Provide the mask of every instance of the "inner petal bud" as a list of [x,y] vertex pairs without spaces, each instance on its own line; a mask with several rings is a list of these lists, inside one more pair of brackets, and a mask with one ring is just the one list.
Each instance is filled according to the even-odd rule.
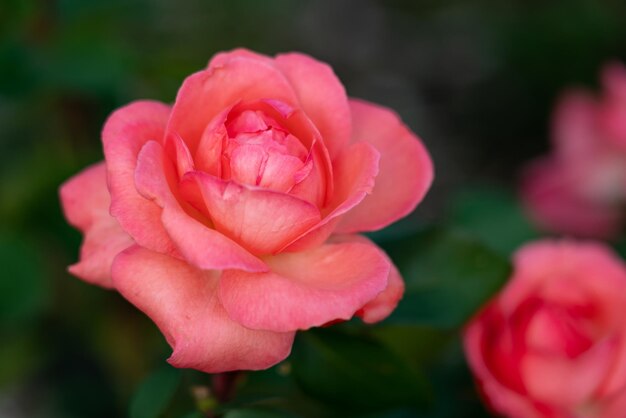
[[282,192],[289,192],[293,186],[306,178],[312,169],[312,161],[307,150],[299,140],[285,130],[274,120],[260,111],[252,110],[245,110],[226,122],[227,137],[223,148],[222,161],[222,178],[231,179],[240,183],[267,188]]

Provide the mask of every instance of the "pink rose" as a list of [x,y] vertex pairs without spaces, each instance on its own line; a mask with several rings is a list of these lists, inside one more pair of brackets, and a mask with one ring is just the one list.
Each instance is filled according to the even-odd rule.
[[155,321],[174,351],[169,361],[173,366],[194,368],[208,372],[267,368],[288,356],[296,331],[359,315],[366,322],[377,322],[390,314],[403,294],[404,282],[386,255],[372,243],[355,233],[380,229],[411,212],[429,189],[433,176],[432,162],[422,143],[391,110],[360,100],[348,99],[342,85],[330,67],[303,54],[291,53],[272,58],[242,49],[213,56],[208,68],[191,75],[183,82],[173,106],[151,101],[136,101],[112,113],[102,132],[105,161],[83,171],[61,187],[61,198],[67,219],[85,234],[79,262],[69,268],[74,275],[94,284],[114,288]]
[[495,411],[510,418],[623,418],[626,410],[626,317],[623,310],[626,305],[626,265],[609,248],[601,244],[546,240],[527,245],[516,254],[514,261],[514,273],[506,287],[467,327],[464,338],[466,355],[483,394]]
[[626,70],[622,65],[616,63],[605,66],[602,78],[604,93],[600,99],[596,98],[586,91],[576,90],[565,93],[557,106],[553,121],[553,132],[554,150],[552,155],[532,163],[525,173],[522,186],[522,196],[530,215],[541,228],[551,231],[587,237],[610,238],[619,233],[624,223],[623,207],[626,202]]

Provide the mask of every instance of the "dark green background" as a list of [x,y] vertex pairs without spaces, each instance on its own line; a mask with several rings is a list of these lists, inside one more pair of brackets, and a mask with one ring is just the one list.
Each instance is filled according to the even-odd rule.
[[[122,417],[131,411],[134,417],[178,416],[194,410],[190,386],[210,386],[210,377],[190,372],[158,371],[170,351],[152,323],[114,293],[93,287],[67,275],[65,268],[76,259],[81,236],[63,221],[56,194],[60,183],[86,165],[102,158],[99,132],[108,113],[133,99],[147,98],[171,102],[184,77],[206,65],[213,53],[241,46],[270,54],[297,49],[331,64],[351,94],[395,108],[428,145],[436,164],[436,181],[424,204],[402,224],[373,235],[398,263],[408,282],[406,299],[386,325],[365,329],[356,323],[300,336],[288,368],[250,375],[242,382],[236,405],[223,408],[227,417],[282,416],[244,400],[276,396],[286,399],[281,408],[293,414],[328,416],[333,409],[339,416],[440,417],[483,416],[458,348],[458,328],[506,278],[508,256],[520,243],[537,235],[526,223],[515,200],[515,181],[521,163],[547,150],[550,111],[559,90],[574,83],[594,86],[599,67],[609,59],[626,59],[626,4],[622,1],[576,0],[548,1],[380,1],[358,0],[291,1],[1,0],[0,13],[0,417]],[[131,403],[134,392],[150,373],[154,373]],[[325,358],[326,344],[339,354]],[[403,362],[408,360],[418,372],[407,371]],[[361,380],[374,382],[359,388]],[[377,367],[388,360],[387,370]]]

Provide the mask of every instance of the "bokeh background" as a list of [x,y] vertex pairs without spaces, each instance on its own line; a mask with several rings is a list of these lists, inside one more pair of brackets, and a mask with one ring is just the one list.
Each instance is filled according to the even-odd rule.
[[[581,84],[593,87],[601,64],[612,59],[626,61],[626,3],[618,0],[505,1],[403,0],[247,0],[213,1],[191,0],[0,0],[0,417],[124,417],[155,416],[132,410],[134,395],[148,375],[163,365],[169,349],[153,324],[116,294],[86,284],[68,275],[65,267],[76,260],[81,235],[66,224],[59,209],[58,185],[82,168],[101,159],[100,129],[110,111],[133,100],[146,98],[172,102],[183,78],[204,66],[215,52],[242,46],[268,54],[293,50],[304,52],[331,64],[350,94],[392,107],[423,139],[435,159],[436,181],[421,208],[398,226],[374,235],[398,262],[417,263],[408,248],[422,246],[408,235],[433,224],[468,231],[496,253],[505,254],[534,234],[517,206],[515,187],[521,164],[549,149],[549,120],[554,99],[564,87]],[[485,417],[460,355],[451,348],[452,369],[462,382],[459,398],[434,395],[435,407],[428,412],[401,411],[389,416]],[[186,374],[174,397],[180,403],[164,413],[180,417],[200,398],[206,375]],[[445,404],[464,404],[463,412],[451,412]],[[416,359],[429,351],[414,343]],[[159,373],[166,393],[169,371]],[[395,339],[413,350],[402,334]],[[195,399],[188,387],[196,387]]]

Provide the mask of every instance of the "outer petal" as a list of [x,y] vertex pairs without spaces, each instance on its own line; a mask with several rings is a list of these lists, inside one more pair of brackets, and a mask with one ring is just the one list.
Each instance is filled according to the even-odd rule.
[[626,388],[626,335],[621,334],[616,337],[615,344],[616,348],[614,356],[612,360],[612,370],[607,374],[606,379],[603,383],[598,393],[601,396],[618,396],[617,393],[624,393]]
[[133,240],[123,231],[115,219],[109,215],[110,196],[106,184],[106,165],[102,162],[87,168],[63,184],[60,189],[60,197],[64,213],[69,222],[84,233],[84,237],[79,262],[69,267],[71,273],[91,283],[105,287],[111,287],[110,276],[111,263],[118,253],[133,244]]
[[599,117],[603,132],[607,134],[606,139],[612,142],[621,148],[622,152],[626,149],[626,123],[624,115],[626,115],[626,69],[620,62],[610,62],[603,67],[602,74],[602,82],[604,89],[604,94],[603,101],[600,107],[600,112]]
[[176,251],[160,220],[161,209],[152,202],[139,195],[136,189],[134,181],[134,174],[138,154],[143,145],[149,140],[162,141],[170,110],[168,106],[158,102],[144,101],[138,101],[121,108],[114,112],[109,118],[105,124],[102,135],[105,157],[107,164],[108,183],[111,196],[111,213],[118,221],[124,230],[130,234],[139,245],[157,251],[167,253]]
[[557,103],[552,118],[552,141],[557,155],[561,158],[574,164],[586,160],[590,154],[595,154],[595,150],[604,140],[598,136],[597,121],[597,112],[598,104],[595,98],[587,91],[575,89],[563,93]]
[[543,418],[543,415],[537,412],[528,399],[516,392],[502,385],[492,374],[489,370],[482,355],[482,346],[489,343],[485,333],[485,328],[480,315],[478,318],[474,319],[467,329],[464,334],[464,346],[465,352],[468,362],[476,377],[481,390],[485,395],[485,401],[489,403],[496,412],[500,413],[512,418]]
[[239,58],[243,58],[254,59],[261,61],[267,64],[273,65],[273,58],[244,48],[236,48],[230,51],[221,52],[214,55],[211,59],[209,63],[207,68],[213,68],[223,66],[229,61],[233,59]]
[[[390,267],[388,283],[384,291],[380,293],[377,297],[369,302],[360,309],[357,314],[365,323],[375,323],[381,321],[390,315],[397,306],[404,293],[405,286],[402,277],[393,262],[387,257]],[[333,243],[346,242],[359,242],[371,245],[376,245],[366,237],[361,235],[340,235],[331,237],[329,241]]]
[[405,287],[403,279],[394,264],[390,260],[390,269],[387,286],[383,292],[379,294],[376,298],[369,302],[360,309],[358,314],[365,323],[375,323],[381,321],[389,316],[396,308],[404,293]]
[[583,237],[608,238],[615,236],[621,229],[623,222],[621,210],[609,204],[593,201],[579,195],[576,191],[576,185],[556,161],[552,160],[540,160],[529,167],[525,173],[521,188],[522,199],[530,216],[539,227],[549,231],[572,234]]
[[349,142],[351,134],[351,119],[347,96],[344,87],[333,71],[331,67],[304,54],[297,53],[279,54],[276,59],[241,48],[232,51],[218,54],[212,58],[209,64],[209,68],[214,68],[225,65],[230,61],[240,58],[256,60],[265,64],[275,66],[285,75],[296,94],[302,108],[320,132],[332,158],[336,156]]
[[[249,271],[267,271],[265,264],[234,242],[201,221],[210,222],[199,214],[197,219],[185,211],[172,192],[168,183],[175,175],[175,168],[172,161],[165,159],[162,146],[156,142],[150,141],[143,148],[138,158],[136,174],[136,182],[139,192],[148,199],[152,200],[159,206],[163,208],[162,215],[163,225],[186,260],[201,269],[214,269],[237,268]],[[192,212],[193,208],[187,207],[188,212]]]
[[287,357],[290,351],[294,334],[250,330],[231,320],[227,315],[217,297],[218,280],[215,273],[200,271],[177,259],[134,246],[120,254],[113,263],[113,282],[123,296],[154,320],[174,350],[169,362],[176,367],[197,369],[209,373],[214,373],[242,369],[258,370],[272,366]]
[[265,189],[247,187],[232,181],[225,181],[201,172],[194,172],[186,175],[182,183],[183,188],[199,187],[203,196],[205,204],[215,225],[216,229],[256,254],[270,254],[277,251],[301,233],[319,222],[320,218],[319,210],[315,206],[308,202],[286,194]]
[[345,90],[342,84],[334,73],[331,67],[306,55],[297,53],[277,55],[275,62],[276,66],[285,74],[295,91],[302,108],[319,130],[332,158],[336,157],[350,141],[352,127],[350,110]]
[[297,251],[320,244],[328,238],[335,228],[340,216],[359,204],[374,187],[374,180],[378,172],[379,152],[372,146],[364,142],[349,145],[334,161],[334,191],[332,200],[323,213],[324,217],[321,222],[314,226],[282,249],[286,251]]
[[603,404],[599,405],[591,405],[589,409],[591,413],[598,411],[601,411],[598,416],[605,418],[621,418],[623,415],[623,413],[626,409],[626,391],[622,390],[614,396],[606,400]]
[[620,61],[609,61],[603,66],[601,74],[601,80],[605,95],[617,98],[626,98],[626,68]]
[[252,274],[234,270],[224,271],[220,283],[220,299],[231,318],[245,326],[254,329],[263,329],[279,332],[290,331],[318,326],[337,319],[349,319],[363,306],[377,296],[386,287],[390,266],[386,256],[375,246],[363,243],[352,242],[348,243],[327,244],[305,252],[277,255],[266,260],[272,272]]
[[434,173],[432,161],[426,149],[418,137],[405,126],[393,111],[364,101],[351,99],[350,104],[353,122],[353,141],[364,141],[373,145],[380,153],[379,171],[371,195],[365,198],[361,203],[346,214],[337,228],[337,232],[348,233],[378,230],[409,214],[423,198],[432,183]]
[[289,83],[279,70],[272,65],[259,60],[241,56],[229,60],[189,76],[183,83],[178,93],[175,104],[172,110],[172,115],[167,128],[168,132],[177,132],[187,144],[193,155],[205,128],[213,118],[226,108],[242,100],[275,99],[288,103],[296,103],[297,99]]

